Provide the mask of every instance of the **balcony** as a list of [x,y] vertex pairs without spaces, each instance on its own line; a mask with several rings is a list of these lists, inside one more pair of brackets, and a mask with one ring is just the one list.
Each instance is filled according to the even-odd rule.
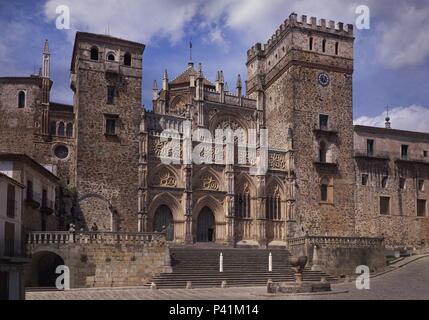
[[338,131],[333,126],[329,125],[320,125],[322,126],[315,125],[313,129],[313,131],[316,136],[316,137],[327,136],[334,136],[334,137],[338,135]]
[[411,163],[427,165],[429,164],[429,158],[427,157],[422,156],[406,155],[399,155],[395,158],[395,162],[398,163]]
[[354,158],[360,158],[385,160],[389,160],[390,158],[390,156],[388,152],[380,151],[370,151],[366,149],[355,149],[354,152]]
[[40,208],[41,213],[45,214],[46,215],[52,215],[54,212],[54,206],[53,201],[48,201],[48,203],[44,204],[43,202]]
[[105,65],[105,72],[111,74],[119,74],[120,66],[119,68],[119,63],[114,61],[106,61],[104,65]]

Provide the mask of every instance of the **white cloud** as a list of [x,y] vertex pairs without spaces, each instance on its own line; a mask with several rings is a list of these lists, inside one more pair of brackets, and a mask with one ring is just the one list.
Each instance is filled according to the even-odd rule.
[[184,34],[184,26],[196,15],[199,4],[197,0],[184,0],[180,1],[166,0],[130,0],[126,1],[110,0],[99,1],[95,0],[48,0],[45,5],[45,14],[47,18],[54,21],[57,17],[56,11],[56,7],[60,5],[69,5],[70,11],[72,28],[76,30],[87,31],[104,34],[108,28],[111,35],[137,41],[147,42],[154,37],[164,37],[169,39],[173,42],[180,40]]
[[[201,18],[200,32],[207,33],[205,40],[226,48],[229,42],[240,42],[248,47],[257,42],[265,42],[291,12],[348,23],[354,23],[356,18],[355,10],[358,5],[367,4],[371,11],[372,29],[364,32],[375,40],[378,62],[390,68],[399,68],[423,63],[429,55],[429,34],[426,27],[429,23],[429,7],[420,0],[406,0],[395,6],[390,0],[322,0],[211,0],[207,1],[195,0],[130,0],[126,1],[112,0],[47,0],[45,7],[45,14],[52,22],[57,16],[55,10],[58,5],[69,5],[71,12],[71,20],[74,30],[87,31],[104,34],[108,27],[112,35],[146,43],[155,38],[167,38],[174,42],[182,40],[189,22],[196,18]],[[226,29],[234,30],[238,36],[233,39],[224,38]],[[70,33],[70,40],[73,40],[74,32]]]
[[429,34],[426,29],[429,23],[429,7],[417,9],[414,5],[405,5],[403,4],[398,6],[393,18],[382,22],[378,30],[379,41],[377,47],[379,61],[383,62],[388,67],[395,69],[412,65],[418,65],[424,62],[429,55]]
[[[422,106],[412,105],[407,107],[395,107],[389,111],[389,115],[392,128],[397,129],[414,131],[423,132],[429,132],[429,109]],[[383,113],[373,117],[362,116],[354,121],[354,125],[363,125],[379,127],[384,127],[385,123],[386,113]]]

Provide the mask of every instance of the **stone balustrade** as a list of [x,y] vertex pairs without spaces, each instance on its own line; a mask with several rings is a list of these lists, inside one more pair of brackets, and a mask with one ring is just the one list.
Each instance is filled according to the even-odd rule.
[[33,245],[48,244],[65,244],[69,243],[88,244],[128,244],[139,245],[154,242],[160,243],[166,241],[165,233],[160,232],[150,233],[140,233],[118,232],[90,232],[86,231],[82,232],[54,231],[44,231],[42,232],[30,232],[27,237],[27,244]]
[[361,247],[376,247],[383,246],[384,238],[380,237],[346,237],[324,236],[303,236],[305,237],[289,238],[288,241],[288,246],[294,247],[295,246],[309,245],[313,246],[315,245],[319,246],[342,247],[352,247],[356,248]]

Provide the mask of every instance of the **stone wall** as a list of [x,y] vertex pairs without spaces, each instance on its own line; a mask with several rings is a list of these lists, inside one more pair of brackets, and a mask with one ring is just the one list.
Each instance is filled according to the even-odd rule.
[[[329,30],[308,24],[304,18],[302,22],[296,22],[296,16],[292,15],[282,30],[276,33],[257,57],[248,53],[248,95],[257,96],[256,90],[263,90],[265,96],[266,124],[268,131],[270,148],[287,150],[288,144],[285,135],[287,128],[291,129],[293,143],[295,166],[295,211],[289,218],[296,221],[297,232],[307,232],[316,235],[354,236],[354,165],[352,156],[353,138],[350,128],[353,124],[352,117],[353,36],[351,30],[346,32]],[[332,181],[333,191],[332,200],[328,202],[321,199],[321,179]],[[319,158],[319,145],[323,140],[329,148],[329,158],[324,164]],[[329,115],[329,126],[323,130],[319,130],[319,114]],[[320,73],[326,73],[331,80],[325,85],[318,82]],[[337,41],[339,45],[339,55],[332,49]],[[328,44],[324,53],[321,44],[324,38]],[[309,37],[313,37],[313,49],[309,48]]]
[[[81,220],[77,222],[78,228],[90,229],[94,222],[100,223],[98,230],[137,231],[138,197],[138,162],[139,158],[138,141],[141,107],[142,56],[144,45],[109,37],[79,33],[76,37],[72,75],[75,94],[76,132],[77,142],[75,171],[78,196],[77,212]],[[106,133],[106,117],[116,119],[115,135]],[[114,104],[108,104],[107,100],[108,85],[114,87]],[[126,51],[132,55],[132,66],[125,66],[123,58]],[[90,60],[90,51],[95,45],[98,49],[98,60]],[[108,61],[106,56],[111,53],[115,55],[115,61]]]
[[328,274],[340,276],[343,275],[351,275],[356,274],[356,267],[363,265],[368,266],[371,273],[382,271],[386,266],[384,242],[382,238],[359,238],[337,237],[310,237],[290,239],[288,248],[292,255],[306,255],[309,259],[307,266],[315,270],[321,270]]
[[98,233],[89,233],[73,235],[67,232],[59,233],[41,233],[31,233],[27,247],[33,258],[32,263],[27,269],[27,275],[26,286],[37,286],[37,263],[44,254],[51,253],[59,255],[70,270],[70,288],[93,287],[106,287],[139,286],[146,284],[155,275],[169,270],[168,260],[169,252],[163,234],[154,235],[144,234]]
[[[385,238],[386,247],[390,249],[410,249],[429,246],[429,216],[428,212],[429,194],[429,157],[424,158],[424,151],[429,149],[429,135],[422,133],[413,133],[391,129],[356,126],[354,139],[356,172],[356,230],[359,235],[366,236],[381,236]],[[380,197],[389,197],[389,214],[381,214],[380,207]],[[426,200],[426,213],[423,217],[417,215],[417,199]],[[401,159],[401,144],[409,145],[409,152],[408,159]],[[367,139],[374,140],[374,149],[371,155],[367,153]],[[400,178],[405,180],[404,188],[400,188]],[[363,183],[363,175],[367,176],[367,182]]]

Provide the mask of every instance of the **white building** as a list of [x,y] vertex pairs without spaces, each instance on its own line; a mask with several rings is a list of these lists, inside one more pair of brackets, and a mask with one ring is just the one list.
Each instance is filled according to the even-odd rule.
[[22,238],[22,198],[24,186],[20,183],[6,175],[0,172],[0,300],[15,300],[24,298],[23,281],[23,270],[24,264],[28,261],[24,257]]

